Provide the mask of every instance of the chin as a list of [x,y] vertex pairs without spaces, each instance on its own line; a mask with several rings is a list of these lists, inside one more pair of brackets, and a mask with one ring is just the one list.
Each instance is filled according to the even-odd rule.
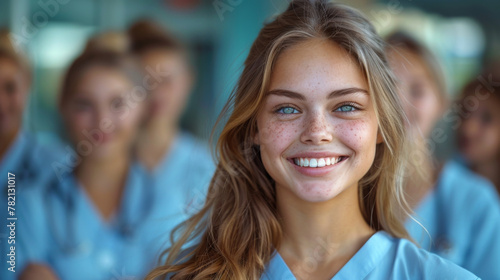
[[313,203],[329,201],[329,200],[333,199],[345,189],[334,183],[328,183],[324,182],[322,183],[313,183],[298,185],[294,186],[294,192],[297,197],[302,200]]
[[104,144],[102,144],[98,146],[94,146],[94,150],[93,151],[89,156],[95,159],[105,159],[111,157],[116,157],[117,153],[116,148],[112,146],[114,145]]

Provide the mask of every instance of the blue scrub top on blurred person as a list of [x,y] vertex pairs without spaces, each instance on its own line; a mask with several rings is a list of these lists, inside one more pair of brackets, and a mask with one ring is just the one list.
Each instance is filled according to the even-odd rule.
[[184,209],[187,216],[191,215],[201,209],[205,201],[209,185],[215,171],[215,165],[208,148],[207,144],[199,140],[187,132],[180,132],[173,141],[169,150],[161,162],[152,171],[147,171],[142,167],[152,178],[152,184],[154,184],[162,191],[164,196],[170,196],[174,195],[185,198],[179,200],[176,207]]
[[[7,172],[15,173],[16,183],[16,188],[30,188],[40,186],[44,180],[51,176],[52,171],[51,167],[51,163],[61,158],[63,154],[62,150],[55,146],[48,147],[39,143],[33,134],[22,130],[17,136],[11,146],[7,151],[3,158],[0,159],[0,174],[6,178],[7,178]],[[6,179],[1,182],[3,188],[7,187],[7,181]]]
[[214,169],[206,160],[207,151],[193,139],[188,137],[179,137],[173,146],[165,163],[153,173],[146,173],[144,168],[137,163],[133,164],[129,172],[120,208],[114,217],[109,221],[104,221],[91,202],[73,174],[66,174],[61,180],[54,178],[48,187],[24,193],[22,197],[22,208],[19,234],[20,248],[20,272],[28,262],[44,263],[49,265],[61,279],[107,279],[141,279],[156,266],[160,254],[170,245],[169,241],[171,231],[197,209],[205,198],[206,191]]
[[[17,245],[17,238],[16,234],[19,229],[18,225],[19,221],[9,219],[18,217],[19,204],[17,198],[22,191],[33,188],[38,188],[43,186],[43,182],[49,178],[51,174],[50,164],[62,156],[62,152],[54,146],[50,148],[39,143],[34,135],[26,131],[20,131],[11,145],[5,154],[0,160],[0,175],[3,179],[0,181],[2,206],[0,213],[0,217],[2,221],[2,226],[0,232],[0,238],[1,268],[0,279],[15,279],[15,274],[7,269],[12,265],[6,262],[11,260],[12,253],[10,247],[15,245],[16,263],[15,270],[17,274],[17,258],[18,254]],[[12,222],[16,225],[12,232],[7,225]],[[9,177],[14,179],[15,184],[9,186],[8,181]],[[16,238],[8,239],[11,235]],[[12,208],[8,209],[9,203]],[[13,201],[16,205],[11,205]],[[10,212],[15,215],[9,215]],[[8,173],[14,174],[9,176]]]
[[[331,280],[361,279],[368,280],[393,279],[405,279],[425,280],[446,279],[475,280],[479,279],[471,273],[447,260],[419,248],[414,244],[407,240],[394,238],[384,231],[377,231],[362,247],[335,275]],[[297,279],[280,255],[276,252],[266,267],[260,280],[293,280]],[[304,279],[309,279],[307,272],[310,267],[304,267],[304,269],[296,268],[293,270],[298,276]]]
[[495,279],[500,279],[500,201],[494,187],[485,179],[473,173],[454,161],[450,161],[444,166],[437,184],[433,191],[429,193],[415,210],[414,218],[423,225],[425,229],[413,220],[409,219],[406,223],[406,227],[409,233],[416,242],[420,244],[422,248],[441,256],[472,272],[484,280]]

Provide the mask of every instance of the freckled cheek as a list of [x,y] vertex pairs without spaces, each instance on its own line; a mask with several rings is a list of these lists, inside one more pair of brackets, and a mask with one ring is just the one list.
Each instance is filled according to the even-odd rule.
[[376,144],[377,132],[377,128],[376,123],[372,123],[369,121],[353,120],[351,121],[347,121],[341,124],[336,126],[337,134],[340,140],[347,146],[355,152],[359,153],[366,149],[375,148]]
[[293,140],[297,138],[298,129],[293,122],[273,121],[263,123],[263,124],[259,126],[259,132],[261,145],[280,146],[288,146]]

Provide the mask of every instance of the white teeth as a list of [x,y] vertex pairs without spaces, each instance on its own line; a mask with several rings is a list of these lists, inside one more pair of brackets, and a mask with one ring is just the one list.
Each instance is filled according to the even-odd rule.
[[303,167],[307,167],[316,168],[323,167],[335,164],[339,162],[343,158],[341,157],[333,157],[329,158],[294,158],[294,163],[299,166]]

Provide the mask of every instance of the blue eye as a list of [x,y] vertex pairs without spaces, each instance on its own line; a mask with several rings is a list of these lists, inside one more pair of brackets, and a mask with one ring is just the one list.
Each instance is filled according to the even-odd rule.
[[283,107],[281,108],[276,111],[277,113],[286,114],[295,114],[299,113],[299,111],[292,107]]
[[351,105],[344,105],[340,107],[335,110],[335,111],[342,112],[351,112],[356,110],[358,109]]

